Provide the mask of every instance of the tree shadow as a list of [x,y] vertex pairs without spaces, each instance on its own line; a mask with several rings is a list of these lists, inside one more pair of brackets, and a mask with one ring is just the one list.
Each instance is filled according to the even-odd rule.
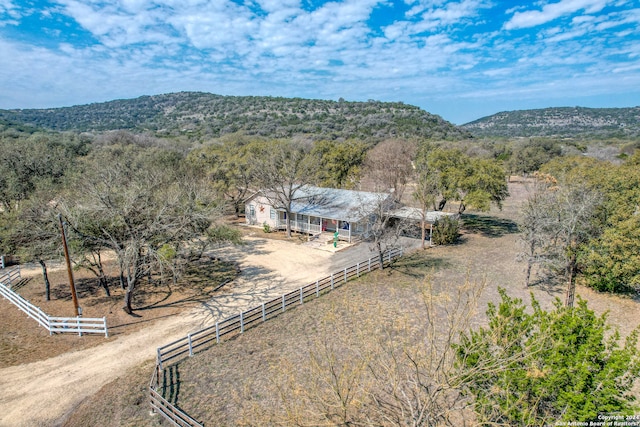
[[[171,307],[179,307],[203,303],[210,299],[227,284],[233,281],[240,273],[237,263],[219,261],[210,259],[205,259],[189,264],[177,284],[173,284],[172,280],[165,280],[163,285],[151,286],[138,290],[135,298],[138,305],[135,310],[140,311]],[[175,300],[171,300],[175,287],[175,292],[185,296]]]
[[517,223],[508,219],[485,215],[473,214],[466,214],[462,216],[463,228],[469,232],[481,234],[486,237],[501,237],[507,234],[514,234],[519,232]]
[[538,289],[546,293],[551,296],[557,296],[565,291],[566,291],[566,283],[560,279],[551,275],[545,274],[539,274],[532,278],[527,289]]
[[403,257],[392,263],[389,267],[390,270],[415,278],[422,278],[431,272],[450,267],[452,266],[451,262],[445,259],[441,258],[428,257],[425,252],[420,252],[418,253]]
[[[113,301],[114,297],[112,296],[106,296],[104,288],[100,285],[98,278],[84,278],[74,279],[77,298],[84,300],[83,304],[89,306],[101,304]],[[59,284],[52,287],[51,291],[53,298],[65,301],[69,301],[72,299],[70,287],[68,284]],[[119,283],[119,279],[114,277],[107,277],[108,286],[111,288],[117,283]]]

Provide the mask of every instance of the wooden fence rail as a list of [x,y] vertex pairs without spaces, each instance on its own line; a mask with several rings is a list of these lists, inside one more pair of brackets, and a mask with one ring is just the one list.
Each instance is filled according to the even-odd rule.
[[15,292],[11,288],[12,283],[21,278],[19,266],[6,272],[0,270],[0,295],[1,295],[49,331],[51,336],[54,333],[77,333],[81,335],[84,333],[96,333],[103,334],[108,338],[108,332],[106,318],[86,318],[78,317],[70,318],[50,316]]
[[[228,339],[244,332],[249,328],[266,321],[284,312],[289,308],[315,298],[361,275],[380,268],[380,257],[374,257],[346,268],[314,282],[238,314],[227,318],[213,325],[189,334],[185,337],[179,339],[158,348],[156,356],[156,366],[150,384],[150,403],[154,411],[160,414],[172,424],[181,427],[201,427],[203,426],[162,397],[158,392],[161,374],[170,364],[174,364],[185,358],[193,356],[195,351],[204,347],[220,343],[224,339]],[[390,264],[394,259],[403,255],[403,249],[394,249],[385,253],[383,260],[383,264]]]

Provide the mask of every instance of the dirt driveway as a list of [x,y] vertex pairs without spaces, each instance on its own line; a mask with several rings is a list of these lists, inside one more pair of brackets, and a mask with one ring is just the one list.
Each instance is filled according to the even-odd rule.
[[247,244],[241,247],[219,249],[213,253],[222,259],[236,261],[240,266],[242,273],[227,290],[196,309],[152,323],[144,329],[92,348],[68,353],[41,361],[0,369],[0,426],[47,426],[56,425],[84,399],[97,391],[105,384],[117,378],[129,369],[155,357],[156,348],[198,329],[261,303],[374,255],[365,244],[360,244],[336,253],[327,252],[299,244],[262,238],[247,237]]

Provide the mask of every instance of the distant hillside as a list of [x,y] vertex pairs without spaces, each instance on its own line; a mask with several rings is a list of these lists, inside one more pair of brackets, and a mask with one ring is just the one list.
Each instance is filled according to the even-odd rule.
[[376,101],[357,102],[314,100],[294,98],[223,96],[197,92],[175,93],[70,107],[46,109],[0,110],[0,118],[11,122],[60,131],[90,132],[122,129],[137,132],[149,132],[160,137],[174,137],[185,135],[192,139],[200,140],[240,131],[247,134],[279,138],[301,135],[313,139],[357,138],[378,140],[391,137],[419,137],[431,139],[457,140],[469,138],[470,134],[439,117],[414,106]]
[[596,138],[640,138],[640,107],[626,108],[597,108],[565,107],[563,108],[551,108],[503,112],[462,125],[461,127],[477,137],[491,136],[496,137],[528,137],[535,136],[583,138],[587,139]]

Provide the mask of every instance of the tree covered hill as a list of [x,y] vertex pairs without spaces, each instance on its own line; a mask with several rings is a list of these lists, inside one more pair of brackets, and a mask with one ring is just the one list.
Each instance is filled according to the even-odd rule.
[[549,137],[565,137],[589,139],[594,138],[618,138],[623,139],[640,138],[640,107],[624,108],[599,108],[564,107],[560,108],[551,108],[502,112],[460,126],[477,137],[532,137],[536,136]]
[[197,92],[180,92],[62,108],[10,110],[0,110],[0,118],[10,122],[60,131],[90,132],[114,130],[128,130],[134,132],[149,132],[159,137],[175,137],[185,135],[191,139],[202,140],[234,132],[279,138],[295,137],[300,135],[313,139],[357,138],[371,140],[379,140],[392,137],[418,137],[430,139],[455,140],[469,138],[470,134],[437,116],[411,105],[376,101],[356,102],[253,96],[226,96]]

